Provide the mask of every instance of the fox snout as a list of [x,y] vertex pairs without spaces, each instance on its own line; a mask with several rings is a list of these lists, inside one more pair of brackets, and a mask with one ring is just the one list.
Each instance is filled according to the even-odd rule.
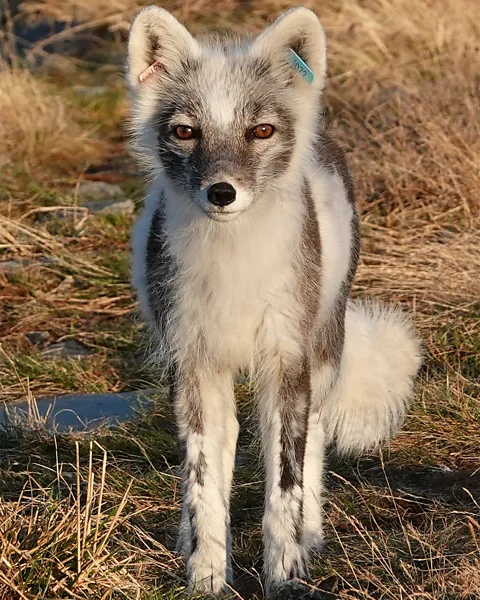
[[236,197],[236,189],[232,185],[227,182],[220,182],[209,186],[207,190],[207,198],[209,202],[215,206],[219,207],[223,207],[228,205],[234,202]]
[[243,186],[234,179],[228,181],[223,175],[219,174],[214,178],[210,178],[198,191],[193,193],[191,197],[193,201],[207,217],[216,221],[225,222],[234,220],[250,208],[254,201],[254,197],[251,191]]

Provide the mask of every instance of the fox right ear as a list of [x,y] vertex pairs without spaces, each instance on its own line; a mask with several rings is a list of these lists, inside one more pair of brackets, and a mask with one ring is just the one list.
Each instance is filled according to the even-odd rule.
[[149,6],[141,11],[133,21],[130,31],[128,47],[127,79],[132,89],[136,90],[146,83],[170,75],[184,58],[197,54],[198,50],[198,44],[184,26],[178,22],[176,18],[167,11],[155,6]]

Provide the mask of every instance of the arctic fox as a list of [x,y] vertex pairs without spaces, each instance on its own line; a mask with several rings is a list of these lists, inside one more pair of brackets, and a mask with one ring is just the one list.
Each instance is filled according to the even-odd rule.
[[359,231],[352,179],[342,152],[324,131],[322,123],[321,96],[326,76],[326,39],[316,14],[302,7],[288,11],[256,38],[242,39],[229,36],[193,37],[169,12],[154,6],[142,10],[131,26],[127,75],[132,95],[131,124],[135,148],[150,171],[152,182],[133,234],[133,278],[143,314],[150,325],[154,362],[169,371],[180,439],[184,448],[183,503],[178,549],[185,555],[189,582],[196,591],[220,592],[231,583],[229,500],[238,430],[233,383],[237,371],[249,368],[257,393],[266,475],[264,530],[264,573],[269,594],[307,574],[309,549],[322,545],[322,483],[325,447],[332,441],[342,451],[364,451],[389,438],[401,424],[411,399],[413,380],[420,363],[419,344],[407,320],[398,311],[348,300],[359,256]]

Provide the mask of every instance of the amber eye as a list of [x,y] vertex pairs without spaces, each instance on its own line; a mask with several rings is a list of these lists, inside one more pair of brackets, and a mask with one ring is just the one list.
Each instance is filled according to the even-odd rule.
[[173,132],[176,137],[182,140],[186,140],[190,139],[194,137],[194,131],[192,127],[185,125],[179,125],[174,128]]
[[268,124],[258,124],[253,130],[253,135],[257,138],[262,139],[266,139],[270,137],[271,137],[274,132],[274,128],[272,125]]

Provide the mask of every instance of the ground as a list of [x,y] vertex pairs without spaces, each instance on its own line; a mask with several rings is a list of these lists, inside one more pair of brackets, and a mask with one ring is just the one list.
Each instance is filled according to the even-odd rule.
[[[160,382],[142,367],[142,330],[129,280],[129,237],[132,215],[92,215],[81,209],[66,217],[54,207],[78,206],[80,182],[94,180],[115,184],[140,208],[143,191],[142,177],[126,149],[125,120],[127,109],[122,73],[128,23],[140,3],[130,0],[90,3],[85,0],[32,1],[4,3],[1,40],[5,63],[0,69],[0,261],[12,261],[8,270],[0,267],[0,398],[7,403],[28,399],[33,409],[28,425],[0,430],[0,599],[9,600],[43,598],[104,598],[173,599],[183,597],[185,568],[172,549],[180,513],[178,469],[179,459],[171,410]],[[457,600],[480,598],[480,462],[479,339],[480,257],[479,235],[480,142],[478,119],[480,104],[479,10],[477,0],[318,0],[306,4],[317,11],[328,33],[330,64],[324,111],[329,128],[347,152],[356,182],[362,227],[362,256],[353,294],[379,298],[411,309],[424,346],[425,362],[417,384],[414,405],[400,434],[380,453],[356,460],[329,457],[325,516],[327,544],[313,564],[310,584],[330,598]],[[239,383],[237,390],[242,429],[233,500],[233,547],[236,584],[230,598],[262,599],[261,570],[262,476],[250,389]],[[152,412],[118,429],[91,434],[50,436],[34,418],[35,398],[70,392],[120,391],[158,386],[159,391]],[[163,3],[194,29],[225,25],[258,32],[266,21],[291,5],[282,0],[173,3]],[[16,27],[44,19],[57,21],[48,43],[35,40],[21,52],[16,45]],[[45,357],[45,346],[72,339],[90,351],[81,358]],[[74,18],[72,27],[57,26]]]

